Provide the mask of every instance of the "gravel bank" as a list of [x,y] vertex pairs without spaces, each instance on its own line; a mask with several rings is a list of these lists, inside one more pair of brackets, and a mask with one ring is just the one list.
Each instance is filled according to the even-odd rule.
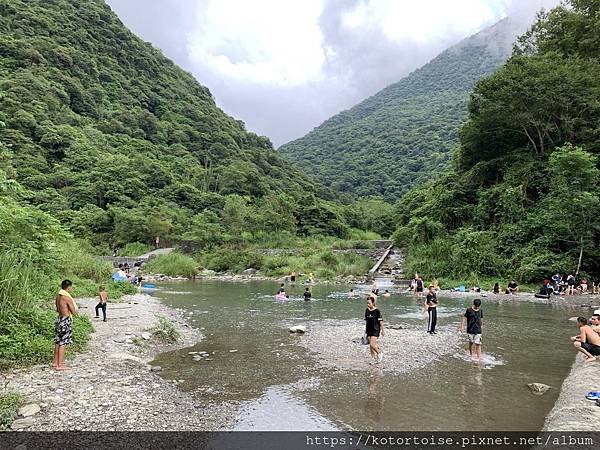
[[[385,328],[385,336],[379,339],[379,344],[384,353],[384,361],[378,365],[383,371],[399,373],[405,373],[432,363],[443,356],[455,354],[462,342],[461,337],[454,326],[447,326],[436,328],[437,335],[429,335],[423,327],[409,326],[398,329]],[[368,345],[360,345],[360,339],[364,332],[364,323],[353,321],[333,321],[326,320],[318,322],[312,322],[307,326],[306,333],[301,338],[299,344],[314,352],[323,366],[349,371],[366,371],[370,366],[371,359]]]
[[[192,345],[202,339],[201,335],[187,324],[179,313],[163,305],[158,299],[142,294],[124,297],[121,303],[108,303],[107,323],[92,318],[95,329],[86,351],[78,355],[68,355],[66,363],[72,370],[57,373],[49,364],[11,371],[0,375],[0,379],[9,391],[14,391],[24,396],[28,404],[39,405],[40,411],[14,422],[13,429],[26,429],[32,431],[82,430],[151,430],[155,431],[198,430],[217,430],[226,428],[235,414],[237,408],[222,404],[200,403],[177,389],[176,383],[163,380],[148,364],[159,352]],[[173,321],[181,335],[178,343],[166,345],[155,341],[148,331],[157,321],[157,316],[165,316]],[[78,299],[81,314],[93,316],[96,299]],[[32,412],[38,407],[31,407]]]
[[559,397],[553,408],[546,418],[543,431],[592,431],[597,432],[600,428],[600,406],[596,406],[596,402],[585,399],[585,395],[592,390],[600,391],[600,362],[583,363],[583,355],[578,355],[569,375],[563,383]]

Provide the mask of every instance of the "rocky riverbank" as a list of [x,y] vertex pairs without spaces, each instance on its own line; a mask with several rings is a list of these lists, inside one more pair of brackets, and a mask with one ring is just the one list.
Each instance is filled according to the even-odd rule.
[[575,362],[568,377],[564,380],[559,397],[553,408],[546,418],[543,431],[590,431],[597,432],[600,428],[600,408],[595,401],[586,400],[585,395],[591,391],[600,391],[600,362],[587,363],[583,362],[583,355],[577,355]]
[[[82,430],[136,430],[170,431],[181,430],[218,430],[227,428],[236,412],[236,405],[199,402],[178,389],[175,382],[162,379],[158,374],[160,367],[152,367],[148,364],[159,352],[192,345],[202,339],[201,335],[187,324],[179,313],[163,305],[158,299],[142,294],[124,297],[120,303],[109,303],[107,310],[108,322],[93,318],[96,299],[79,299],[80,313],[90,317],[95,327],[86,352],[76,355],[68,355],[66,363],[72,370],[61,372],[55,371],[50,364],[15,370],[0,375],[0,380],[7,390],[21,394],[28,405],[21,409],[21,417],[13,423],[12,429],[35,431]],[[181,335],[175,344],[164,344],[153,337],[151,330],[160,315],[171,320]]]

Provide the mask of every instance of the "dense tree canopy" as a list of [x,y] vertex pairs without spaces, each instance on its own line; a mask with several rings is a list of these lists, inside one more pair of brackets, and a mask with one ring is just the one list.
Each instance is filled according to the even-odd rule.
[[572,0],[568,6],[560,6],[539,18],[538,22],[520,39],[512,57],[494,74],[478,82],[470,101],[468,120],[461,130],[461,144],[454,156],[455,166],[453,171],[439,179],[414,189],[397,203],[399,225],[394,238],[409,249],[409,265],[431,275],[457,277],[476,275],[499,276],[517,276],[526,281],[539,280],[555,271],[574,273],[578,270],[593,276],[600,275],[598,244],[600,237],[600,222],[596,213],[599,205],[600,191],[597,156],[600,151],[600,71],[597,38],[600,34],[600,0]]
[[281,215],[271,227],[303,232],[343,233],[347,224],[333,227],[323,223],[297,228],[292,217],[307,217],[307,208],[317,211],[335,209],[332,194],[286,163],[267,138],[246,131],[242,122],[229,117],[217,107],[209,91],[158,51],[129,32],[102,0],[0,0],[0,166],[10,179],[17,179],[23,187],[22,200],[53,216],[75,233],[107,246],[136,241],[152,242],[155,236],[182,238],[190,233],[191,224],[207,225],[217,216],[224,226],[228,219],[224,207],[241,197],[264,218]]

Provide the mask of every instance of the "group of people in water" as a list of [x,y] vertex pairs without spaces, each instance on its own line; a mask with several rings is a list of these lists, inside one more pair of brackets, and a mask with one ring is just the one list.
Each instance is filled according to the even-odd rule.
[[[377,305],[379,289],[375,280],[370,293],[367,297],[367,307],[365,311],[366,327],[365,331],[366,341],[370,346],[371,364],[377,364],[383,361],[383,353],[378,345],[378,338],[384,336],[384,323],[382,314]],[[466,309],[459,327],[461,333],[465,331],[465,324],[468,338],[468,349],[470,357],[475,353],[481,361],[481,350],[483,318],[483,312],[480,299],[475,299],[472,306]],[[429,287],[423,304],[427,317],[427,334],[436,335],[438,296],[439,287],[432,283]],[[421,299],[424,294],[423,290],[424,284],[420,276],[416,273],[413,292]],[[390,296],[387,289],[383,296]]]

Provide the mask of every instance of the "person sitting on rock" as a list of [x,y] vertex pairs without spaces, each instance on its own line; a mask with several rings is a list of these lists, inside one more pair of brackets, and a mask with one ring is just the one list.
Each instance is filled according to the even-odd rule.
[[578,317],[576,322],[581,334],[572,337],[571,339],[578,351],[582,352],[586,357],[585,362],[594,362],[600,354],[600,334],[596,333],[588,324],[586,317]]
[[512,281],[508,284],[507,291],[506,293],[511,294],[511,295],[518,294],[519,290],[519,288],[517,282],[514,280],[510,280]]

